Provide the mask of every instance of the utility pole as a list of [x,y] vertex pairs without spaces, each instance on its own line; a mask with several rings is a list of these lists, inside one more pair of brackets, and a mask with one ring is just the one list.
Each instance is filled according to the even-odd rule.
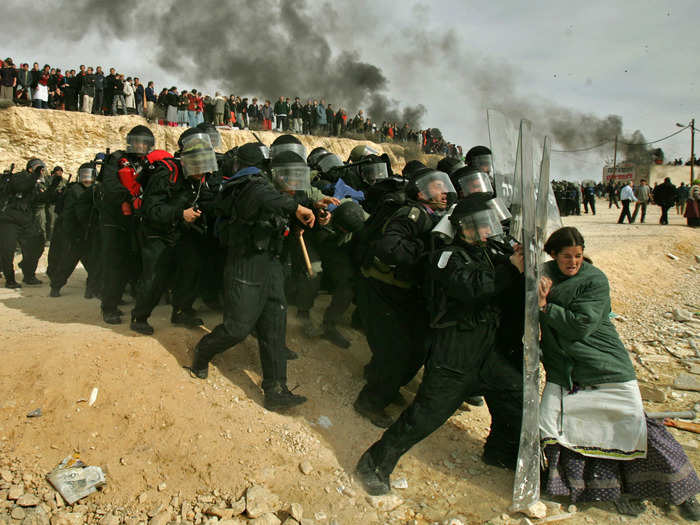
[[690,184],[692,187],[694,180],[694,135],[695,131],[694,126],[695,119],[694,118],[690,120],[691,140],[691,145],[690,168]]
[[618,138],[616,134],[614,144],[614,150],[613,169],[612,174],[610,180],[614,185],[615,183],[616,163],[617,146]]

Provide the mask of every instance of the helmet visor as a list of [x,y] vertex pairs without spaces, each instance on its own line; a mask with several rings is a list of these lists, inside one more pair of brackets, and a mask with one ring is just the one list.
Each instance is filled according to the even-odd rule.
[[155,144],[154,136],[143,134],[131,134],[127,136],[127,153],[131,153],[141,155],[145,155],[151,151]]
[[464,162],[462,161],[460,161],[456,163],[451,167],[449,168],[448,173],[450,175],[459,169],[460,169],[466,166]]
[[292,143],[288,143],[286,144],[273,144],[270,149],[270,155],[271,159],[273,159],[280,154],[289,151],[293,152],[300,156],[301,159],[307,159],[306,148],[302,144]]
[[481,155],[475,156],[472,160],[469,165],[476,168],[480,171],[487,173],[493,173],[492,166],[492,157],[489,153],[485,155]]
[[460,218],[458,222],[459,227],[458,231],[464,240],[471,243],[484,242],[490,238],[499,236],[503,234],[503,230],[496,214],[492,209],[477,212]]
[[378,181],[384,179],[388,179],[388,172],[386,164],[387,163],[382,162],[378,163],[374,163],[366,164],[360,166],[360,170],[363,180],[369,184],[373,184]]
[[327,154],[319,159],[317,165],[319,172],[326,173],[335,167],[343,166],[343,162],[341,160],[337,155],[333,154]]
[[479,171],[462,176],[457,179],[457,184],[459,189],[459,193],[461,198],[476,194],[493,194],[493,190],[488,173]]
[[95,178],[95,171],[93,168],[85,167],[79,169],[77,176],[77,181],[85,186],[89,186],[94,182]]
[[212,146],[208,133],[196,133],[188,136],[182,140],[181,163],[183,167],[184,174],[189,177],[195,176],[217,171],[218,167],[216,159],[216,155]]
[[272,179],[277,187],[282,191],[291,192],[310,192],[311,188],[310,179],[310,169],[307,165],[299,163],[300,164],[289,164],[271,168],[272,175]]
[[437,171],[430,171],[425,174],[420,176],[415,182],[418,192],[418,199],[427,203],[434,208],[444,210],[456,200],[456,191],[448,175],[445,173]]
[[486,203],[489,208],[495,213],[499,221],[502,222],[508,220],[512,218],[511,214],[504,202],[499,198],[495,198],[487,201]]

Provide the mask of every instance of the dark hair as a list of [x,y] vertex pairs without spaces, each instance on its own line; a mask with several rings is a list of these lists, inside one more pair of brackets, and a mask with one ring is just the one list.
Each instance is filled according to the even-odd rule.
[[[581,246],[585,250],[585,243],[582,234],[574,227],[562,227],[551,234],[545,243],[543,248],[546,253],[552,255],[557,255],[563,248]],[[592,262],[589,257],[584,257],[584,260],[590,263]]]

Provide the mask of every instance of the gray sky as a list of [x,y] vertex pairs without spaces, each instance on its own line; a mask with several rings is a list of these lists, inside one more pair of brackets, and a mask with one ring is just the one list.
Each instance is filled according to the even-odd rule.
[[[700,72],[697,39],[700,26],[700,4],[697,0],[590,2],[520,1],[494,3],[463,1],[409,2],[354,2],[347,5],[297,1],[293,5],[316,18],[335,57],[342,51],[355,50],[361,60],[379,66],[389,83],[385,94],[403,104],[425,104],[427,111],[422,125],[441,128],[446,137],[467,149],[474,144],[489,144],[485,116],[487,107],[502,109],[516,120],[527,115],[539,130],[547,130],[548,116],[555,110],[570,109],[573,123],[580,115],[591,114],[602,119],[611,114],[621,116],[625,135],[639,129],[649,141],[676,131],[675,122],[688,123],[691,117],[700,116]],[[76,67],[80,64],[114,66],[124,73],[155,81],[159,87],[175,84],[184,89],[222,90],[250,96],[235,89],[237,80],[192,84],[186,71],[163,70],[158,57],[159,42],[146,32],[122,30],[123,40],[100,31],[103,21],[90,16],[92,11],[68,8],[100,0],[81,0],[61,3],[58,13],[49,1],[33,13],[26,2],[10,0],[9,15],[0,20],[5,54],[18,60]],[[612,146],[586,155],[555,155],[552,165],[553,177],[599,178],[603,159],[612,157]],[[685,132],[659,145],[669,158],[689,156],[690,132]],[[189,35],[217,47],[225,38],[221,35],[246,21],[226,18],[208,34]],[[276,46],[276,34],[261,27],[256,45]],[[246,53],[246,49],[227,49],[222,45],[221,62],[233,53]],[[164,24],[175,15],[167,10],[160,15]],[[577,145],[583,147],[596,143],[591,140]],[[37,32],[32,27],[51,29]],[[178,64],[177,52],[171,60]]]

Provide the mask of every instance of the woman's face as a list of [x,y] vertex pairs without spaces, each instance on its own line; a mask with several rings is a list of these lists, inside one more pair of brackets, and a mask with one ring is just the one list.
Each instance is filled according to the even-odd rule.
[[566,247],[557,253],[552,255],[558,266],[558,268],[563,275],[570,277],[576,275],[580,269],[583,261],[583,246],[569,246],[571,247]]

